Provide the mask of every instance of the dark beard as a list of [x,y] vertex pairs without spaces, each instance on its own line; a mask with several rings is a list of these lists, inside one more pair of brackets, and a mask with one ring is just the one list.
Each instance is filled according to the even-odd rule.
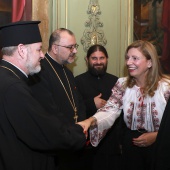
[[[88,70],[91,74],[95,76],[99,76],[99,77],[105,74],[107,69],[107,65],[103,65],[102,63],[103,67],[104,68],[99,69],[93,68],[95,67],[88,64]],[[95,66],[97,65],[96,63]]]

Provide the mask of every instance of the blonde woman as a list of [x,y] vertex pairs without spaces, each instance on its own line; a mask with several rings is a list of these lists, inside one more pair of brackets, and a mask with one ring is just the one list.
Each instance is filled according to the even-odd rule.
[[150,166],[152,158],[152,152],[164,110],[168,99],[170,95],[170,78],[162,73],[157,53],[155,47],[151,43],[146,41],[138,40],[129,45],[126,50],[125,54],[126,66],[128,74],[127,77],[119,78],[112,90],[112,93],[110,97],[105,106],[98,110],[96,114],[82,122],[78,123],[83,127],[85,132],[91,125],[90,132],[90,136],[91,142],[93,146],[97,146],[102,139],[105,135],[110,127],[114,124],[115,120],[119,117],[122,110],[124,111],[123,119],[126,126],[124,133],[122,144],[123,162],[124,169],[139,170],[148,170]]

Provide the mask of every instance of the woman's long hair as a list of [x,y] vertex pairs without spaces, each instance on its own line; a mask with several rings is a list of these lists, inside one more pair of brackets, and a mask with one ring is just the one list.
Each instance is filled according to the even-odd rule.
[[[144,95],[146,95],[153,96],[155,92],[154,92],[157,88],[158,87],[158,83],[160,80],[164,78],[165,80],[170,79],[170,77],[167,76],[163,74],[157,53],[156,49],[155,49],[154,45],[147,41],[139,40],[132,43],[132,44],[128,46],[125,53],[125,57],[126,57],[129,50],[133,48],[137,48],[146,58],[147,60],[151,60],[152,64],[152,67],[150,67],[146,76],[145,82],[146,82],[144,87],[142,87],[143,89]],[[127,81],[125,85],[125,87],[127,87],[132,88],[136,83],[136,82],[133,76],[130,75],[128,71],[127,70],[128,75],[127,77]]]

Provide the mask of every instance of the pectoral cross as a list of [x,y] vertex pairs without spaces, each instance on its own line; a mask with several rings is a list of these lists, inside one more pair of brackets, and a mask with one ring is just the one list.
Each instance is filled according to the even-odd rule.
[[77,108],[75,106],[74,110],[75,114],[73,118],[74,118],[76,124],[77,122],[78,117],[77,112]]

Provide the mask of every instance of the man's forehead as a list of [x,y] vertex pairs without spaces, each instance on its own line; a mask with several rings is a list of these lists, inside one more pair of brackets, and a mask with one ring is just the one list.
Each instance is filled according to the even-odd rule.
[[65,31],[66,32],[62,32],[60,36],[60,42],[72,41],[76,41],[75,36],[74,35],[70,35],[69,33]]
[[102,54],[91,54],[90,57],[92,58],[96,57],[97,58],[104,58],[102,57],[107,58],[104,53]]

